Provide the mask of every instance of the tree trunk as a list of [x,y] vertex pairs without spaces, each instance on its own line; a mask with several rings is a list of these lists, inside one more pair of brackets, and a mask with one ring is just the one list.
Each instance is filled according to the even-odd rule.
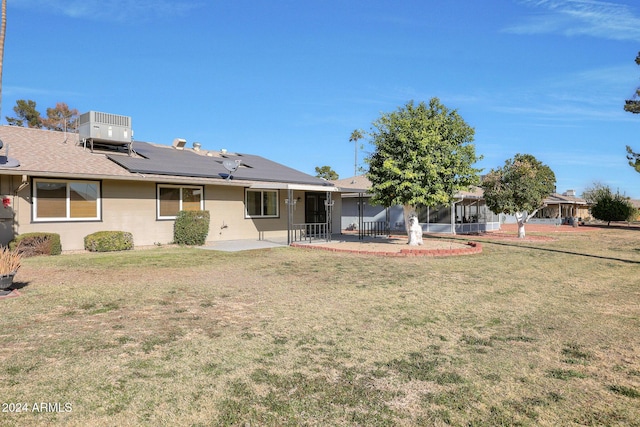
[[403,208],[403,216],[405,227],[406,234],[409,235],[409,226],[410,228],[409,219],[411,215],[411,214],[415,214],[415,209],[413,206],[409,205],[404,205]]

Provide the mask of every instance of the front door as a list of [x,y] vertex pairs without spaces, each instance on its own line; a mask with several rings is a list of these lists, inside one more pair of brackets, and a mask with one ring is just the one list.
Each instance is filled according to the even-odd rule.
[[307,192],[305,196],[305,223],[326,223],[326,208],[325,204],[326,198],[326,193],[316,192]]

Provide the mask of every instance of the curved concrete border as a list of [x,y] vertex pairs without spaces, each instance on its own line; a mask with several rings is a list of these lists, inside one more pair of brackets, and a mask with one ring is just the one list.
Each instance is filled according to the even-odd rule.
[[361,254],[394,257],[423,256],[436,257],[456,256],[478,254],[482,252],[482,245],[477,242],[468,242],[465,244],[469,247],[454,249],[446,249],[406,248],[399,251],[374,251],[340,248],[329,246],[303,244],[299,243],[292,243],[290,247],[324,250],[334,252]]

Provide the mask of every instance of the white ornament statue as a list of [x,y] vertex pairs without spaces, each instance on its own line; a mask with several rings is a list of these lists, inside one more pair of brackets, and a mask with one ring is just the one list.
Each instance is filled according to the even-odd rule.
[[409,238],[408,245],[414,246],[423,245],[423,230],[421,225],[419,224],[417,216],[413,215],[409,219]]

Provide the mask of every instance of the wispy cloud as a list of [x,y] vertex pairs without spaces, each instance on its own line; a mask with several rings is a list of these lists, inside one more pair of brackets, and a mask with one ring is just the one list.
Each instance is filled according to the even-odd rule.
[[2,95],[5,95],[9,97],[20,97],[24,99],[31,97],[42,96],[42,97],[53,96],[57,96],[72,97],[83,95],[77,92],[54,90],[38,87],[34,87],[14,86],[8,85],[10,86],[3,86],[3,91]]
[[126,22],[150,20],[159,17],[170,17],[184,14],[203,5],[204,1],[184,0],[18,0],[14,3],[14,7],[27,8],[34,10],[47,10],[54,13],[74,18],[101,21]]
[[528,18],[525,22],[514,24],[504,30],[508,32],[520,34],[534,34],[555,33],[570,36],[578,36],[582,35],[615,40],[631,40],[640,41],[640,17],[637,10],[627,5],[612,2],[593,0],[521,0],[520,2],[542,12]]
[[[487,108],[502,113],[528,117],[530,119],[537,118],[540,125],[565,126],[573,126],[582,121],[605,121],[618,122],[637,121],[636,117],[623,111],[624,94],[630,91],[631,85],[624,82],[634,82],[637,72],[635,64],[597,68],[558,75],[540,80],[518,88],[510,88],[509,92],[495,92],[486,94],[485,101]],[[512,96],[517,93],[517,97]]]

